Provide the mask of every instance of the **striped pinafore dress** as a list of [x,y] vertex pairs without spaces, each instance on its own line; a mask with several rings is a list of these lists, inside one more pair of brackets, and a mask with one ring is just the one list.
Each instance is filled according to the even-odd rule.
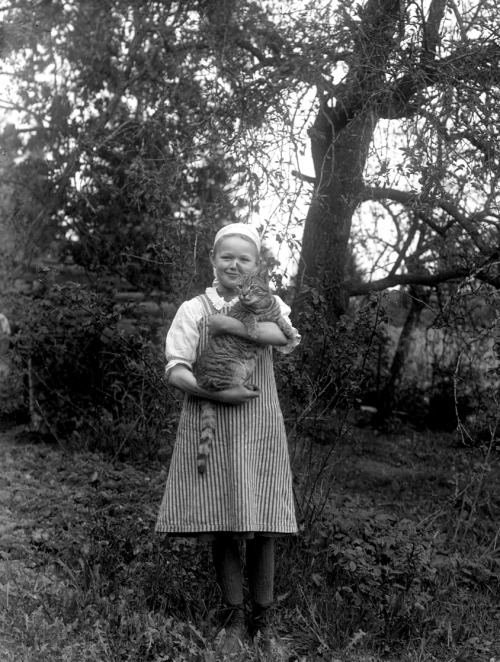
[[[197,469],[197,456],[201,422],[199,399],[188,395],[185,397],[169,472],[155,531],[182,534],[204,534],[216,532],[232,532],[245,535],[254,533],[287,534],[297,532],[287,441],[283,419],[279,404],[274,376],[271,346],[259,349],[259,357],[251,382],[260,387],[260,397],[238,406],[215,403],[217,420],[214,441],[209,454],[206,474],[200,475]],[[207,295],[199,296],[203,307],[203,316],[199,324],[200,338],[196,355],[202,351],[208,340],[207,317],[217,312]],[[225,306],[220,312],[227,313],[231,306]]]

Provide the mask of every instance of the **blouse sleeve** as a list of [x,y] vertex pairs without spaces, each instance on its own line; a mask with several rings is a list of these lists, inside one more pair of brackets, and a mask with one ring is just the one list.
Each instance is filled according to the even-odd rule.
[[[282,353],[287,354],[292,352],[295,347],[299,345],[301,341],[301,337],[297,330],[292,326],[293,333],[292,337],[288,339],[287,345],[281,346],[277,346],[274,348]],[[283,301],[280,297],[274,295],[276,300],[280,307],[281,315],[285,320],[291,326],[290,316],[291,308],[286,304]]]
[[167,361],[166,374],[177,364],[183,364],[191,369],[196,357],[196,352],[200,337],[199,328],[199,323],[203,315],[202,305],[199,300],[195,298],[182,304],[178,310],[174,318],[167,334],[165,352]]

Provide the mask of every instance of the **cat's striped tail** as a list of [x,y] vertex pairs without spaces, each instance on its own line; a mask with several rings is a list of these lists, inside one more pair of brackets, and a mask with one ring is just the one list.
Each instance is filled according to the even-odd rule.
[[203,474],[206,472],[208,456],[213,442],[216,424],[216,413],[215,408],[212,402],[207,400],[202,400],[201,405],[201,431],[200,440],[198,448],[197,461],[197,468],[199,473]]

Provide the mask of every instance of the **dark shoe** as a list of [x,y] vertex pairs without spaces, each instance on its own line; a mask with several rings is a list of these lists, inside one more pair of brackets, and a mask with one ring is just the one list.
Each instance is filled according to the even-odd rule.
[[253,640],[260,635],[262,636],[269,631],[269,619],[271,606],[264,606],[254,603],[253,606],[250,624],[250,634]]
[[289,655],[288,648],[285,643],[270,625],[270,617],[272,606],[265,606],[254,604],[252,614],[250,626],[250,633],[253,640],[266,654],[273,654],[274,659],[287,659]]
[[225,624],[222,631],[222,637],[219,650],[222,655],[231,655],[240,652],[244,641],[247,635],[247,630],[245,620],[245,611],[243,605],[239,605],[230,608]]

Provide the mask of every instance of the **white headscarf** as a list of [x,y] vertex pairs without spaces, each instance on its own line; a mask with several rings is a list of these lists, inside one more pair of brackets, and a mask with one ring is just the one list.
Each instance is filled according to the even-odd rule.
[[261,249],[261,240],[259,235],[255,228],[245,223],[237,222],[226,225],[217,232],[214,241],[214,247],[217,242],[225,236],[234,235],[241,235],[250,239],[256,246],[259,254]]
[[[260,254],[261,248],[261,240],[257,231],[251,226],[245,223],[237,222],[236,223],[232,223],[225,226],[218,231],[214,239],[214,249],[217,242],[224,237],[232,235],[241,235],[251,240],[257,247],[258,254]],[[214,280],[212,284],[212,287],[216,288],[219,284],[216,274],[215,267],[214,269]]]

